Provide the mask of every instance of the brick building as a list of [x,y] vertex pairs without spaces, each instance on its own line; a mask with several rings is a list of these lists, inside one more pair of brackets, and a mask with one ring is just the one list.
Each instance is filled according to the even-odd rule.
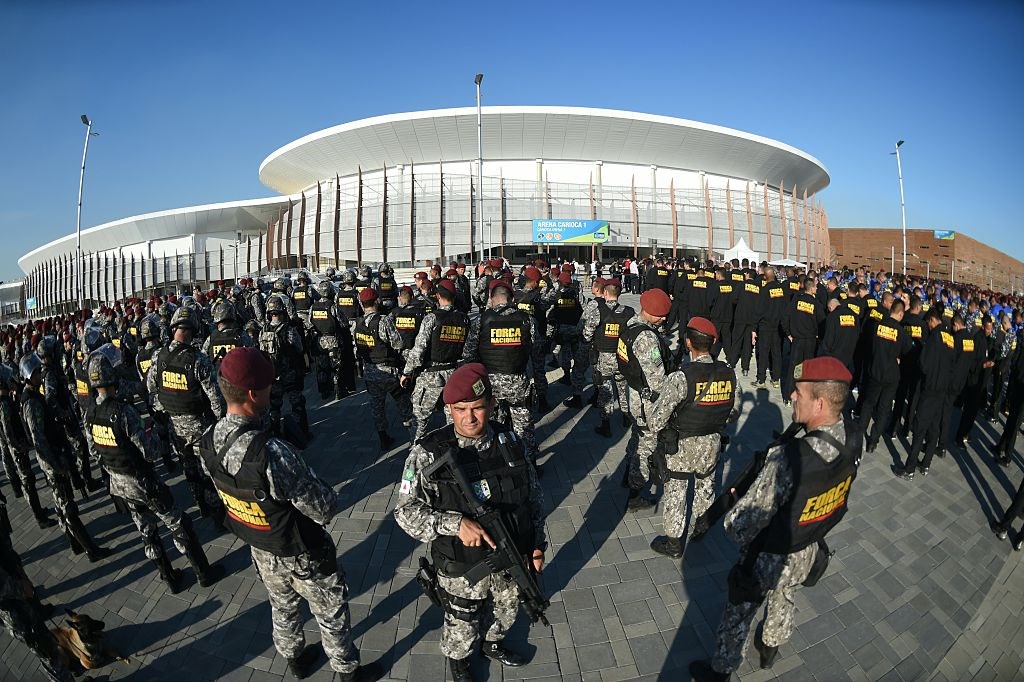
[[[999,291],[1021,290],[1024,286],[1024,263],[961,232],[907,229],[907,273],[911,274],[969,283]],[[863,266],[871,270],[902,271],[902,231],[898,228],[830,228],[829,233],[833,262],[840,265]]]

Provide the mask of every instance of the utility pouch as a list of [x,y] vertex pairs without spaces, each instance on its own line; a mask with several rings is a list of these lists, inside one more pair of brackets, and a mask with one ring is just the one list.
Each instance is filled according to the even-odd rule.
[[419,569],[416,574],[415,579],[432,604],[443,609],[444,607],[438,592],[437,579],[437,575],[435,569],[425,557],[420,557],[419,562]]

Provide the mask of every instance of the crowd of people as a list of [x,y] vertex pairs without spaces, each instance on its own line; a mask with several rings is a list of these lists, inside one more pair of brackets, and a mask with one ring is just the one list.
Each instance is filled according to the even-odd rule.
[[[509,667],[526,660],[502,643],[523,602],[537,619],[546,605],[529,575],[541,571],[548,549],[535,418],[549,411],[548,370],[570,389],[564,407],[580,410],[589,384],[600,437],[611,438],[616,407],[628,435],[622,479],[626,513],[654,508],[658,489],[664,532],[650,546],[676,560],[719,519],[741,548],[712,659],[690,665],[695,679],[726,679],[739,665],[752,620],[766,601],[768,615],[754,638],[763,667],[770,667],[793,628],[793,589],[816,582],[827,562],[826,536],[842,519],[859,462],[884,440],[908,439],[907,459],[894,473],[905,480],[928,474],[932,459],[976,436],[978,419],[1005,424],[991,455],[999,465],[1010,466],[1024,411],[1024,314],[1019,296],[856,268],[781,268],[744,261],[718,262],[656,257],[587,267],[537,258],[515,269],[501,258],[481,262],[470,280],[464,262],[433,266],[401,284],[390,266],[310,274],[221,283],[209,290],[149,297],[7,327],[0,332],[0,449],[12,494],[24,498],[41,529],[59,525],[72,552],[99,563],[110,554],[90,537],[75,502],[103,490],[139,531],[144,552],[171,593],[183,587],[159,534],[161,523],[205,589],[225,575],[223,567],[208,562],[187,509],[178,509],[166,482],[180,467],[198,514],[247,543],[271,604],[274,644],[296,677],[309,675],[321,648],[306,646],[299,606],[306,600],[322,631],[322,650],[341,679],[377,679],[385,672],[376,664],[362,665],[352,639],[345,581],[327,525],[340,510],[334,486],[318,477],[299,454],[312,438],[304,393],[308,373],[328,409],[339,409],[363,382],[382,453],[398,443],[388,426],[386,403],[394,400],[411,444],[398,486],[397,523],[405,532],[430,546],[420,581],[445,614],[440,646],[456,682],[471,680],[470,657],[476,652]],[[724,496],[713,488],[730,424],[739,418],[741,380],[757,391],[779,390],[795,424],[765,449],[758,464]],[[35,650],[52,679],[72,679],[44,625],[48,607],[38,599],[12,543],[6,498],[0,498],[0,614],[8,630]],[[1024,507],[1024,484],[992,531],[1003,540]],[[32,450],[53,502],[52,513],[42,502],[30,456]],[[639,310],[619,300],[623,292],[640,293]]]

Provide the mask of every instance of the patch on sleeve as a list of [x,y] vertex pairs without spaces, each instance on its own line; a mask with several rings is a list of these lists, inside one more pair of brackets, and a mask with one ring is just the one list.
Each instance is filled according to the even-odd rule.
[[660,363],[662,359],[659,347],[656,346],[651,349],[651,359],[653,362]]
[[415,471],[412,469],[406,469],[403,476],[403,481],[407,481],[412,482],[415,478]]
[[400,487],[400,494],[404,495],[410,493],[412,485],[411,486],[411,481],[407,480],[403,480]]

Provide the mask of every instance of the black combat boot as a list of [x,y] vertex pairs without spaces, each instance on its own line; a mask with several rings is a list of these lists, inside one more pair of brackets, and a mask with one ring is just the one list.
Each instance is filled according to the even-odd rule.
[[383,667],[379,662],[375,661],[370,663],[359,666],[355,671],[347,673],[335,673],[341,682],[375,682],[385,676],[385,671]]
[[337,383],[334,394],[335,400],[339,401],[344,399],[348,395],[348,391],[341,385]]
[[112,552],[109,549],[98,546],[92,540],[77,514],[69,514],[66,523],[71,534],[87,555],[90,562],[95,563],[110,556]]
[[666,556],[677,559],[683,557],[683,550],[680,539],[667,536],[659,536],[652,541],[650,545],[651,549]]
[[495,660],[508,667],[519,667],[525,664],[525,659],[519,654],[508,649],[503,646],[503,642],[499,642],[483,641],[481,648],[481,652],[485,658]]
[[760,660],[760,668],[767,669],[773,666],[778,654],[779,648],[768,646],[763,642],[763,631],[762,626],[758,626],[754,642],[755,649],[759,652]]
[[470,670],[469,657],[462,659],[456,659],[448,658],[448,662],[453,682],[473,682],[473,677]]
[[564,385],[571,385],[571,379],[569,373],[563,371],[563,376],[557,381]]
[[574,395],[567,399],[562,402],[563,406],[574,408],[582,408],[582,401],[580,395]]
[[688,668],[690,675],[695,682],[726,682],[731,678],[731,673],[720,673],[714,670],[708,660],[700,660],[691,662]]
[[319,658],[322,647],[318,644],[312,644],[306,646],[304,650],[295,658],[286,658],[288,670],[298,679],[303,679],[309,676],[313,666]]
[[169,445],[161,446],[161,457],[166,470],[169,475],[175,474],[177,470],[177,466],[173,459],[173,454]]
[[29,504],[30,508],[39,527],[43,529],[53,527],[57,523],[49,515],[49,511],[41,506],[39,500],[37,491],[33,483],[25,488],[25,494]]
[[85,551],[74,535],[70,531],[66,526],[63,532],[74,555],[81,555]]
[[180,590],[180,582],[181,574],[179,570],[174,569],[165,551],[161,550],[160,556],[152,561],[157,567],[160,578],[166,583],[171,593],[176,595]]
[[538,408],[539,412],[543,413],[547,413],[551,410],[551,406],[546,397],[546,396],[540,398],[538,402]]
[[631,426],[633,422],[633,419],[631,415],[627,413],[622,413],[621,416],[622,425],[627,428]]
[[633,512],[645,510],[653,508],[655,506],[654,502],[642,495],[640,491],[634,490],[630,490],[627,502],[627,511]]
[[380,441],[381,449],[385,451],[390,450],[395,443],[395,439],[388,434],[387,431],[378,431]]
[[594,430],[598,435],[608,438],[612,437],[609,420],[605,417],[600,423]]
[[990,521],[989,526],[991,530],[999,540],[1006,540],[1008,537],[1008,530],[1007,526],[997,521]]
[[196,536],[188,515],[183,515],[181,523],[182,536],[180,540],[185,549],[185,555],[196,574],[198,583],[203,587],[208,587],[214,584],[224,577],[226,572],[222,565],[210,565],[201,544]]
[[308,438],[311,434],[307,412],[304,406],[301,408],[295,409],[295,413],[299,421],[300,428]]

